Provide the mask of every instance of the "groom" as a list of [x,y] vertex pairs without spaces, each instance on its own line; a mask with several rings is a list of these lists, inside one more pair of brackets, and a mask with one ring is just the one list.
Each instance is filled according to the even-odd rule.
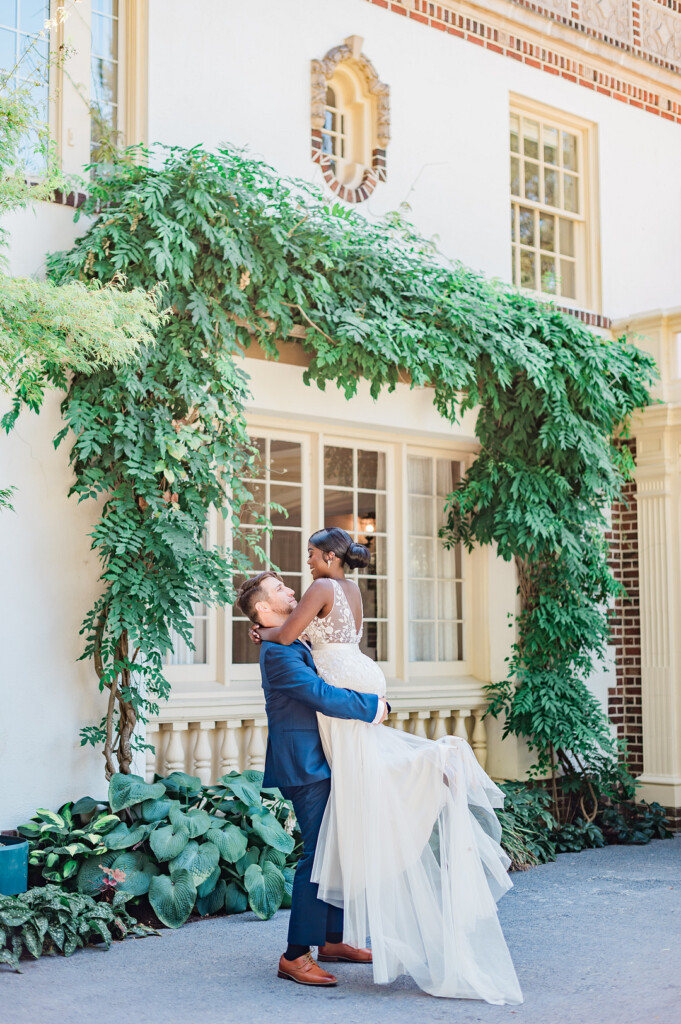
[[[291,800],[303,840],[303,851],[294,876],[287,951],[280,958],[278,976],[301,984],[317,986],[336,986],[337,979],[318,965],[311,955],[310,946],[319,946],[319,960],[371,963],[371,950],[355,948],[343,943],[343,911],[318,899],[317,885],[311,882],[311,874],[319,831],[330,790],[331,771],[324,755],[316,717],[318,711],[331,717],[359,720],[371,724],[382,724],[388,713],[388,703],[374,694],[365,694],[328,685],[317,674],[309,648],[305,642],[297,640],[289,646],[266,642],[261,645],[260,664],[269,730],[263,787],[278,787],[284,796]],[[280,626],[297,605],[294,593],[276,572],[265,571],[245,581],[237,595],[236,604],[253,623],[265,626]]]

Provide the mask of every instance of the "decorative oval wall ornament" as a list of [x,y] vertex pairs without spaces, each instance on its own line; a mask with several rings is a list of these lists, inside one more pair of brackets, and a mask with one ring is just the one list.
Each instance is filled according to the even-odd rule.
[[319,164],[326,183],[343,200],[353,203],[363,202],[373,192],[378,182],[386,180],[386,150],[390,137],[389,87],[380,80],[374,66],[362,52],[363,38],[350,35],[344,43],[329,50],[323,59],[311,61],[311,137],[313,161]]

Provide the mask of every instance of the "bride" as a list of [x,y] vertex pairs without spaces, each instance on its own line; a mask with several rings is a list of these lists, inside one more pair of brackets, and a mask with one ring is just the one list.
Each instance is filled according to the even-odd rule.
[[[317,715],[325,755],[332,770],[330,795],[319,834],[312,877],[321,900],[344,909],[343,942],[361,948],[370,935],[375,983],[387,983],[407,972],[424,991],[439,997],[478,998],[497,1004],[522,1002],[522,994],[497,916],[496,900],[512,886],[506,871],[510,862],[499,844],[501,830],[493,808],[503,806],[503,793],[483,771],[467,742],[453,735],[434,741],[389,728],[367,728],[363,722]],[[306,633],[317,671],[327,684],[385,696],[386,680],[378,665],[361,652],[362,602],[358,587],[344,572],[368,565],[371,553],[339,528],[318,530],[308,541],[308,563],[314,581],[282,626],[253,628],[252,638],[288,645]]]

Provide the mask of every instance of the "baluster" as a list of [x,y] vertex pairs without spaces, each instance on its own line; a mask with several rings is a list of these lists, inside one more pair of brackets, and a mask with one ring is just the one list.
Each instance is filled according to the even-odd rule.
[[215,721],[202,721],[193,725],[192,731],[195,735],[195,742],[193,746],[193,760],[191,774],[198,775],[204,785],[209,785],[212,780],[212,750],[210,740],[210,734],[215,727]]
[[146,741],[154,747],[153,751],[147,748],[145,752],[145,779],[147,783],[152,783],[154,775],[156,771],[157,759],[159,754],[159,750],[161,735],[160,731],[152,733],[147,731]]
[[432,740],[438,740],[446,736],[448,733],[447,725],[451,712],[448,710],[442,710],[442,709],[434,713],[434,724],[432,736]]
[[399,731],[410,732],[411,730],[411,725],[409,712],[401,711],[396,713],[395,722],[395,726]]
[[469,710],[458,710],[455,715],[454,735],[468,741],[468,735],[466,725],[466,720],[469,716]]
[[473,730],[471,740],[471,746],[476,757],[481,766],[485,769],[487,760],[487,735],[486,724],[483,717],[484,713],[484,708],[473,709]]
[[267,722],[266,718],[259,718],[252,721],[247,753],[247,763],[249,768],[261,771],[264,769],[266,749],[266,728]]
[[417,712],[413,712],[411,716],[411,730],[412,734],[423,738],[427,738],[426,723],[430,713],[427,711],[421,711]]
[[239,738],[238,733],[242,726],[241,720],[229,720],[225,722],[220,750],[218,767],[220,776],[227,773],[240,770],[240,757]]
[[169,774],[174,771],[185,771],[185,751],[182,736],[183,733],[188,731],[188,723],[184,722],[173,722],[170,727],[167,747],[165,753],[165,774]]

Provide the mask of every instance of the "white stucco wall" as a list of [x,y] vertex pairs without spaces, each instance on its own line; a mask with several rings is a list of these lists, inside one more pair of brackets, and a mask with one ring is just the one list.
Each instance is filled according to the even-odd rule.
[[183,0],[150,0],[149,139],[167,143],[214,146],[226,141],[248,149],[285,173],[323,182],[310,157],[310,62],[353,33],[364,37],[363,49],[391,90],[392,139],[388,149],[388,179],[361,208],[375,217],[409,202],[416,225],[427,236],[437,235],[443,252],[489,275],[510,279],[508,122],[509,94],[513,92],[598,124],[598,140],[603,314],[615,318],[646,309],[678,305],[680,300],[681,248],[678,243],[681,225],[681,127],[571,83],[356,0],[260,0],[255,7],[238,0],[201,0],[188,19]]

